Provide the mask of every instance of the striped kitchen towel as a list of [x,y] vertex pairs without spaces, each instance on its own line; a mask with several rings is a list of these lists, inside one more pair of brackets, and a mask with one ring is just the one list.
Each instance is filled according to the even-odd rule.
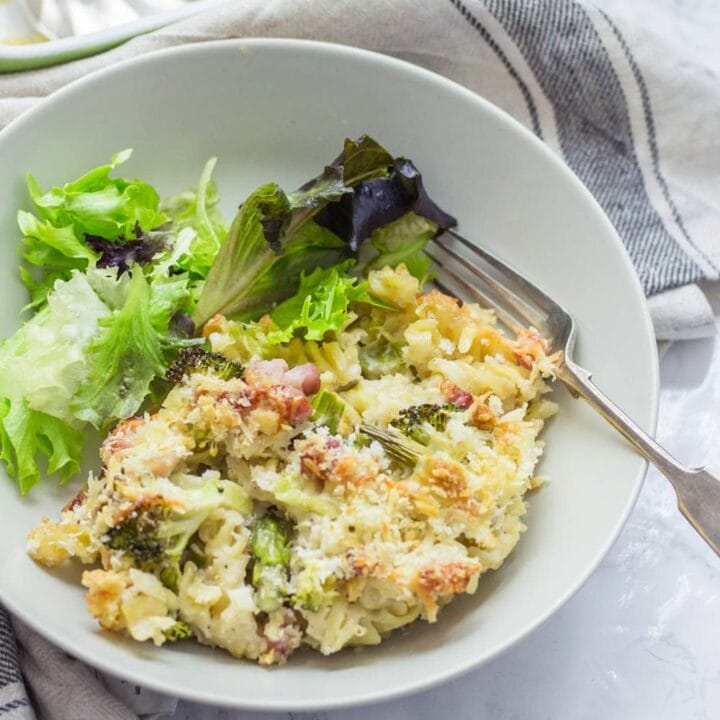
[[[649,301],[659,339],[697,337],[714,332],[714,319],[707,293],[713,294],[720,271],[720,5],[716,0],[601,0],[597,2],[565,0],[238,0],[132,41],[101,55],[53,68],[0,77],[0,127],[56,89],[96,69],[148,52],[180,44],[243,36],[305,37],[360,46],[404,58],[447,76],[481,94],[526,125],[569,165],[602,205],[626,245]],[[82,681],[87,718],[128,717],[108,705],[106,685],[90,674],[78,675],[76,665],[59,662],[29,630],[22,630],[21,645],[33,696],[42,717],[67,719],[61,695],[72,696]],[[0,719],[32,717],[19,677],[13,639],[0,616]],[[136,714],[159,713],[157,695],[110,684]]]
[[5,611],[0,607],[0,717],[4,720],[25,720],[32,717],[32,712],[21,673],[17,647],[10,621]]

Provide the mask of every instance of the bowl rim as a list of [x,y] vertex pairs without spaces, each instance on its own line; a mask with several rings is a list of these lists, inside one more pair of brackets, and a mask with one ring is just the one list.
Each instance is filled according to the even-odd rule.
[[[609,219],[591,193],[560,157],[517,120],[480,95],[452,80],[407,61],[377,52],[337,43],[293,38],[257,38],[251,37],[200,42],[156,50],[95,71],[73,81],[54,92],[0,130],[0,139],[6,139],[38,114],[48,111],[54,102],[82,91],[84,84],[125,72],[130,68],[173,55],[198,54],[231,48],[243,52],[247,49],[305,49],[330,55],[344,55],[376,64],[377,69],[398,69],[430,82],[449,87],[507,126],[510,130],[531,143],[580,193],[596,215],[597,222],[605,226],[632,277],[628,288],[635,294],[651,356],[648,360],[652,392],[644,417],[637,421],[653,435],[657,425],[659,398],[659,363],[654,331],[645,296],[627,250]],[[171,688],[131,667],[120,669],[88,651],[74,647],[53,631],[44,629],[41,621],[25,613],[23,607],[6,598],[0,586],[0,600],[8,610],[41,635],[73,656],[102,671],[144,687],[199,703],[231,708],[266,711],[319,711],[375,704],[430,689],[466,673],[504,653],[543,625],[586,583],[617,540],[635,504],[648,469],[648,461],[643,461],[633,480],[633,491],[607,540],[588,564],[583,574],[548,608],[479,658],[466,659],[437,671],[429,678],[419,678],[390,689],[333,699],[310,700],[290,705],[281,699],[257,702],[184,687]]]

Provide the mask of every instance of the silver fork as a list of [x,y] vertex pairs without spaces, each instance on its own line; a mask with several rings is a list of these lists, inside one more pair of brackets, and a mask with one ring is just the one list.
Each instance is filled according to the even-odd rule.
[[519,273],[492,254],[451,230],[439,236],[427,247],[427,253],[437,267],[436,283],[440,289],[453,295],[458,287],[474,300],[494,310],[499,320],[512,331],[528,326],[535,328],[548,342],[550,352],[561,352],[558,376],[574,397],[581,397],[611,424],[651,463],[672,483],[676,493],[680,511],[716,554],[720,557],[720,480],[703,468],[694,468],[682,465],[593,384],[590,372],[576,364],[572,358],[576,329],[572,316],[561,306]]

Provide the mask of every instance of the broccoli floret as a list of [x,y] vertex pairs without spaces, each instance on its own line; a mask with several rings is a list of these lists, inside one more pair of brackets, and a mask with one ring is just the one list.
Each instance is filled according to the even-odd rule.
[[189,374],[193,371],[210,372],[225,380],[243,376],[244,369],[241,363],[229,359],[219,353],[207,351],[197,346],[187,348],[183,348],[176,359],[170,366],[166,372],[166,379],[171,382],[176,383],[180,382],[185,375]]
[[337,394],[333,392],[325,390],[321,390],[313,398],[311,402],[314,410],[311,419],[319,426],[326,426],[332,435],[337,433],[339,425],[345,410],[345,404]]
[[164,585],[176,591],[181,573],[181,562],[188,544],[201,525],[213,511],[220,507],[229,507],[247,514],[250,510],[250,502],[244,491],[233,482],[212,479],[196,489],[178,490],[178,496],[171,499],[160,496],[146,496],[137,501],[129,512],[107,532],[106,545],[111,549],[124,552],[133,562],[136,567],[144,571],[156,573]]
[[267,565],[288,565],[290,558],[290,546],[289,541],[290,529],[286,521],[273,512],[269,512],[259,520],[255,528],[252,539],[252,551],[258,561]]
[[398,417],[389,424],[408,437],[423,445],[427,446],[430,441],[430,435],[424,426],[425,424],[442,433],[445,429],[449,418],[449,413],[458,409],[450,404],[440,405],[428,403],[414,406],[401,410]]
[[159,537],[158,528],[165,517],[170,514],[170,509],[167,503],[160,497],[143,498],[134,504],[130,513],[108,531],[106,543],[110,549],[122,551],[131,556],[136,565],[142,569],[162,561],[165,543]]
[[168,642],[174,642],[192,637],[193,636],[193,632],[189,626],[183,621],[178,621],[169,628],[163,631],[163,632]]
[[252,539],[252,551],[255,559],[252,576],[252,582],[256,590],[256,603],[261,611],[271,612],[281,607],[287,589],[286,570],[289,564],[291,552],[290,543],[290,527],[288,522],[273,512],[269,512],[259,520],[255,528]]
[[380,378],[385,375],[394,373],[399,371],[403,363],[403,359],[402,352],[399,346],[392,344],[379,345],[375,344],[361,347],[359,353],[359,361],[363,376],[367,378]]
[[358,433],[380,443],[384,448],[387,454],[399,462],[410,467],[414,467],[422,455],[427,453],[426,447],[413,439],[403,436],[399,431],[392,427],[386,429],[361,422]]

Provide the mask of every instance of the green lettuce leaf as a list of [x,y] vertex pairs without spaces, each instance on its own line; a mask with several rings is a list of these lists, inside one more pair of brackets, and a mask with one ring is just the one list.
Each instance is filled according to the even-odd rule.
[[16,477],[22,494],[26,494],[40,479],[41,473],[37,461],[38,454],[47,457],[47,475],[58,473],[63,482],[79,470],[82,447],[85,439],[85,433],[73,427],[58,418],[30,408],[26,400],[12,401],[7,398],[0,398],[0,458],[5,462],[9,476]]
[[25,309],[42,308],[56,280],[68,280],[75,269],[81,270],[87,268],[90,262],[94,261],[95,255],[84,243],[78,240],[71,226],[57,228],[50,224],[25,211],[19,211],[17,217],[18,225],[23,235],[20,253],[23,258],[32,268],[21,266],[20,271],[21,279],[26,286],[30,295],[30,301]]
[[38,410],[71,423],[74,418],[69,409],[70,401],[85,377],[85,351],[91,340],[97,333],[100,321],[109,314],[109,310],[89,285],[85,276],[76,270],[70,280],[58,282],[45,307],[0,345],[0,396],[18,402],[24,399],[31,410]]
[[150,304],[149,315],[151,323],[164,337],[167,333],[171,319],[176,312],[187,310],[186,302],[189,296],[187,276],[179,275],[170,277],[161,282],[157,281],[150,285]]
[[40,281],[36,280],[33,274],[26,267],[20,266],[19,271],[20,279],[27,288],[29,295],[29,301],[23,308],[21,313],[29,310],[36,311],[45,305],[49,294],[58,280],[64,281],[69,279],[71,272],[60,270],[49,270]]
[[354,264],[354,260],[348,260],[328,268],[317,268],[308,274],[301,273],[299,288],[295,295],[281,303],[269,315],[278,329],[268,332],[267,339],[273,343],[288,342],[295,333],[302,333],[306,340],[322,341],[328,332],[340,332],[356,317],[349,308],[351,302],[362,302],[383,307],[388,307],[369,293],[367,283],[348,274],[349,268]]
[[227,228],[218,207],[219,197],[216,184],[211,178],[217,159],[213,157],[209,159],[203,170],[197,188],[173,195],[161,204],[161,208],[171,219],[175,229],[181,232],[188,229],[193,233],[186,246],[179,245],[180,252],[174,249],[173,266],[186,271],[201,279],[206,277],[227,233]]
[[[35,268],[21,268],[21,277],[30,292],[29,308],[42,308],[56,279],[69,280],[72,269],[85,270],[95,263],[108,264],[108,256],[112,255],[113,246],[118,246],[118,253],[122,256],[121,246],[139,244],[140,238],[167,221],[168,216],[159,209],[159,196],[151,186],[141,181],[109,177],[112,170],[129,159],[132,151],[126,150],[114,156],[109,164],[97,167],[71,183],[44,192],[32,175],[28,174],[28,190],[34,204],[37,215],[23,211],[18,212],[18,222],[23,238],[20,252],[24,260]],[[95,252],[87,241],[88,237],[105,248],[106,252]]]
[[58,472],[63,480],[77,470],[84,436],[81,426],[69,410],[70,401],[86,376],[85,349],[97,331],[100,320],[110,314],[81,273],[75,271],[69,281],[58,281],[49,296],[47,305],[13,335],[0,345],[0,458],[5,461],[9,474],[17,479],[24,494],[40,479],[39,456],[48,457],[47,472],[51,474]]
[[79,269],[86,268],[89,262],[94,261],[96,256],[87,245],[77,237],[71,225],[56,227],[49,222],[45,222],[30,213],[20,210],[17,216],[18,225],[24,236],[23,243],[25,247],[22,251],[23,257],[31,264],[40,266],[51,265],[68,269]]
[[346,245],[331,232],[310,221],[299,228],[293,236],[287,236],[283,254],[275,257],[272,263],[262,275],[255,280],[252,290],[252,299],[244,310],[233,314],[235,318],[241,320],[252,320],[270,312],[277,302],[286,298],[297,290],[301,272],[324,267],[336,263],[345,257]]
[[274,182],[259,187],[242,205],[231,226],[227,237],[208,274],[204,288],[192,317],[196,327],[200,327],[216,313],[231,315],[247,309],[253,302],[253,287],[259,277],[269,269],[281,249],[276,246],[277,236],[275,232],[275,250],[266,237],[266,231],[282,222],[289,207],[287,196]]
[[346,138],[344,144],[343,151],[334,163],[342,165],[345,185],[352,186],[369,179],[387,176],[388,168],[393,162],[393,156],[381,145],[369,136],[363,135],[357,140]]
[[438,227],[434,222],[409,211],[397,220],[375,230],[370,237],[370,244],[375,254],[361,267],[364,274],[372,270],[381,269],[386,266],[394,267],[404,262],[410,273],[419,279],[421,286],[429,278],[430,258],[423,252],[426,245],[437,233]]
[[101,331],[88,347],[86,355],[89,371],[82,385],[72,400],[71,409],[76,417],[99,428],[106,426],[112,420],[131,416],[138,410],[148,393],[153,377],[164,374],[167,364],[162,353],[163,327],[167,331],[169,304],[165,296],[163,307],[157,310],[152,307],[152,291],[139,267],[132,273],[124,306],[101,320]]
[[42,218],[57,228],[72,227],[79,240],[86,234],[99,236],[109,240],[115,240],[121,237],[128,239],[136,237],[135,232],[136,224],[144,231],[149,231],[163,224],[169,217],[159,209],[159,196],[153,187],[142,181],[110,177],[111,170],[129,160],[132,150],[126,150],[113,156],[109,164],[97,167],[76,180],[61,187],[55,187],[44,193],[33,176],[28,174],[28,189],[34,204]]
[[125,303],[127,297],[131,274],[125,274],[118,276],[114,268],[104,268],[91,267],[85,273],[85,279],[89,285],[101,301],[110,311],[120,309]]

